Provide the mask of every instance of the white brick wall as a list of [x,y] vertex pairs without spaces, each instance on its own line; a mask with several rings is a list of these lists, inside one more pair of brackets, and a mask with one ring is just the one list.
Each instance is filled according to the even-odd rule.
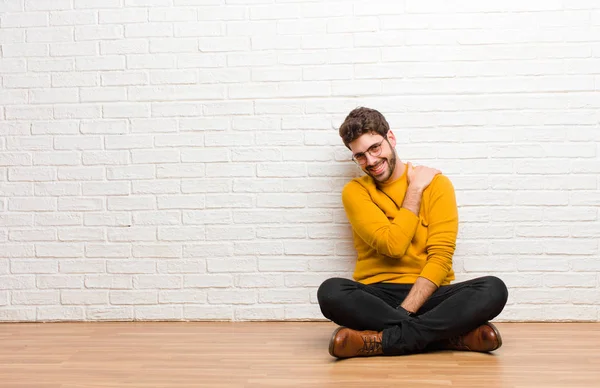
[[455,267],[459,281],[490,273],[503,278],[510,288],[510,300],[501,320],[600,320],[600,4],[594,1],[507,1],[501,2],[421,0],[384,1],[174,0],[4,0],[0,8],[0,321],[89,320],[285,320],[322,319],[315,296],[319,283],[333,275],[351,276],[354,258],[351,236],[338,194],[346,181],[359,174],[335,130],[354,106],[371,106],[385,114],[400,140],[397,149],[402,159],[438,167],[452,179],[457,191],[461,221]]

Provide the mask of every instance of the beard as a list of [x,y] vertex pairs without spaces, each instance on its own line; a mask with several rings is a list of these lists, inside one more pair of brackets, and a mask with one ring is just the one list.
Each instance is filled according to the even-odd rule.
[[[375,163],[366,167],[364,170],[364,172],[376,181],[380,183],[384,183],[391,178],[395,170],[397,161],[396,154],[394,151],[389,158],[381,158]],[[382,172],[375,174],[373,171],[378,169],[384,162],[386,165]]]

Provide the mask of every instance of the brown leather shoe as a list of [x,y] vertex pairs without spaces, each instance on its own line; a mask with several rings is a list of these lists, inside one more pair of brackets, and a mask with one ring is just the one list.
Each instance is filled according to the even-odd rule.
[[382,355],[382,332],[370,331],[358,331],[343,327],[340,327],[333,332],[329,346],[329,353],[334,357],[341,358],[358,357]]
[[482,352],[489,352],[498,349],[502,344],[501,336],[497,328],[492,324],[487,322],[464,335],[449,339],[443,343],[443,348],[449,350],[458,350]]

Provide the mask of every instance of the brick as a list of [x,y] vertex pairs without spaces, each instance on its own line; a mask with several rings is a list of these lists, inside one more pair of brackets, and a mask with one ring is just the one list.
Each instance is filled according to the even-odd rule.
[[73,11],[69,10],[67,11],[54,11],[50,12],[49,17],[49,21],[50,25],[55,26],[66,26],[83,25],[96,24],[96,13],[92,11],[78,11],[80,10]]
[[79,290],[75,291],[69,290],[62,290],[60,297],[60,302],[64,305],[104,305],[108,303],[108,291],[86,290]]
[[[182,277],[177,275],[138,275],[133,278],[134,288],[139,289],[164,289],[181,288],[182,284],[183,284]],[[161,296],[164,296],[163,291],[159,291],[159,299],[161,303],[164,303]]]
[[112,167],[106,167],[106,175],[109,180],[122,180],[145,179],[151,179],[155,178],[155,165],[136,165],[134,166]]
[[187,304],[190,303],[206,303],[207,295],[205,291],[201,290],[170,290],[166,291],[159,291],[159,302],[162,303],[176,304],[183,303]]
[[58,167],[58,180],[65,180],[104,180],[104,168],[100,167]]
[[50,87],[50,75],[46,74],[32,75],[31,74],[27,76],[17,75],[8,75],[4,76],[4,86],[7,88],[39,88]]
[[57,211],[57,202],[56,198],[44,197],[29,197],[20,198],[14,197],[9,199],[8,206],[8,211],[21,211],[19,212],[33,211],[33,212],[37,211],[41,212],[46,211]]
[[158,211],[154,212],[136,212],[133,216],[133,223],[137,225],[175,225],[180,223],[180,216],[179,212],[173,211]]
[[305,305],[302,305],[290,307],[289,305],[284,308],[285,314],[285,320],[307,320],[324,321],[326,320],[323,316],[318,304],[309,304]]
[[43,12],[20,12],[18,13],[6,13],[0,17],[0,23],[3,28],[12,28],[37,27],[48,26],[48,17],[47,13]]
[[204,275],[184,275],[184,287],[189,288],[227,288],[233,286],[233,278],[229,275],[221,275],[208,274]]
[[50,3],[46,1],[42,0],[25,0],[25,11],[47,11],[62,10],[66,10],[71,9],[71,0],[57,0]]
[[212,289],[208,291],[208,302],[211,304],[231,304],[235,305],[242,304],[247,304],[247,305],[256,303],[257,299],[257,290],[244,290],[244,292],[239,292],[241,291],[235,289],[229,290]]
[[89,243],[85,245],[85,256],[92,258],[126,258],[130,257],[131,253],[131,247],[127,244],[117,244],[93,243]]
[[139,9],[129,8],[124,9],[106,10],[100,10],[98,13],[98,20],[100,24],[120,24],[133,23],[146,22],[148,19],[148,11]]
[[86,320],[99,321],[129,321],[133,320],[134,316],[133,308],[125,307],[106,307],[86,307],[85,314]]
[[163,241],[191,241],[204,240],[205,231],[204,227],[185,227],[181,226],[177,227],[168,227],[158,226],[158,240]]
[[26,32],[26,38],[27,42],[41,42],[45,43],[58,42],[72,42],[74,35],[72,27],[45,27],[43,28],[28,28]]
[[25,95],[26,91],[18,89],[19,90],[5,90],[0,92],[0,102],[7,105],[21,105],[27,103],[27,96]]
[[8,239],[12,241],[53,241],[57,240],[56,236],[56,232],[53,230],[37,229],[21,230],[15,229],[11,229],[8,233]]
[[[33,214],[4,214],[0,216],[0,225],[5,227],[24,226],[32,226]],[[40,216],[44,213],[39,213],[35,216]]]
[[193,84],[197,83],[199,79],[197,71],[187,70],[154,70],[150,72],[150,84]]
[[175,22],[197,20],[197,10],[194,8],[186,8],[178,6],[179,7],[167,8],[151,8],[149,11],[149,20],[153,22],[156,21],[177,21]]
[[193,260],[183,259],[179,259],[181,260],[163,261],[158,263],[158,273],[179,274],[197,274],[206,272],[206,262],[201,259]]
[[115,86],[138,85],[143,85],[148,83],[148,76],[145,72],[135,71],[117,71],[101,75],[102,85],[109,86]]
[[251,45],[249,39],[245,37],[202,37],[198,39],[199,42],[198,47],[200,51],[205,52],[224,52],[247,51],[249,50]]
[[34,321],[36,318],[36,311],[35,307],[26,308],[22,307],[16,308],[4,308],[0,309],[0,321],[7,322],[19,322]]
[[[210,21],[199,23],[195,22],[191,23],[180,23],[182,22],[175,23],[174,30],[174,37],[217,37],[225,35],[225,30],[226,26],[221,22]],[[193,45],[194,50],[190,51],[197,51],[198,45],[197,43]],[[193,39],[194,42],[198,42],[194,39]]]
[[[47,57],[49,49],[47,44],[43,43],[13,43],[5,42],[3,45],[3,54],[4,58],[10,58],[33,57]],[[0,41],[2,37],[0,34]]]
[[88,213],[84,214],[84,224],[92,226],[131,226],[131,214],[124,212],[112,212],[108,213]]
[[200,320],[204,321],[206,320],[229,321],[233,319],[233,307],[225,305],[217,306],[198,306],[191,305],[187,306],[184,306],[184,315],[185,319],[196,320]]
[[105,272],[106,267],[105,260],[81,259],[74,260],[61,260],[59,263],[59,272],[62,274],[79,274],[96,273],[100,273]]
[[109,295],[110,303],[113,305],[150,305],[158,303],[158,295],[157,291],[126,290],[119,291],[115,291],[111,290]]
[[116,103],[114,104],[103,104],[103,117],[108,118],[130,118],[132,117],[137,118],[150,117],[150,106],[146,104],[140,103]]
[[39,260],[25,260],[21,259],[19,260],[14,260],[11,262],[10,269],[12,274],[52,274],[57,272],[58,268],[58,264],[56,261],[47,259]]
[[58,211],[95,211],[103,209],[103,201],[98,198],[72,198],[64,197],[58,199]]
[[215,53],[203,53],[199,54],[194,54],[184,53],[177,55],[177,68],[191,68],[195,69],[200,68],[219,68],[226,65],[227,61],[225,54]]
[[135,196],[131,195],[126,197],[109,197],[107,201],[107,209],[112,211],[113,210],[151,210],[155,208],[155,198],[147,196]]
[[100,118],[102,115],[102,107],[98,105],[92,104],[80,104],[76,105],[62,105],[54,107],[54,118],[73,119]]
[[[90,56],[98,54],[97,45],[92,42],[77,42],[73,43],[50,43],[50,55],[54,57],[67,57]],[[81,76],[81,74],[74,73],[76,74],[70,73],[75,77]],[[68,73],[61,73],[66,79]],[[72,58],[69,58],[69,62],[73,63]]]
[[168,320],[181,320],[183,316],[183,306],[141,306],[134,308],[135,314],[135,320],[155,320],[159,321]]
[[157,237],[157,233],[155,228],[151,227],[131,227],[130,225],[126,225],[125,224],[126,228],[117,228],[108,230],[108,241],[115,242],[135,242],[142,241],[151,242],[156,241]]
[[99,80],[97,74],[89,73],[72,73],[63,72],[59,73],[52,73],[52,87],[78,87],[95,86],[99,84]]
[[42,307],[37,307],[37,320],[42,321],[82,321],[84,318],[84,310],[80,307],[65,307],[67,306],[55,307],[46,306]]
[[95,289],[95,288],[106,289],[133,289],[133,276],[123,275],[116,275],[112,274],[110,275],[85,275],[85,284],[86,288]]
[[156,272],[156,264],[154,260],[133,260],[130,259],[126,260],[111,260],[107,262],[107,272],[113,274],[148,274]]
[[49,213],[41,213],[35,214],[35,225],[46,226],[70,226],[81,225],[83,218],[81,214],[73,213],[62,212],[57,214]]
[[187,191],[181,189],[185,183],[178,180],[168,179],[159,179],[161,180],[143,181],[132,181],[132,194],[172,194],[179,193],[180,191],[185,193]]
[[36,286],[40,289],[79,289],[83,288],[84,284],[84,279],[82,276],[72,275],[37,275],[36,278]]
[[284,311],[283,307],[237,307],[235,310],[235,319],[243,321],[271,321],[269,320],[279,321],[283,320],[284,316]]
[[49,290],[47,291],[13,291],[11,294],[11,305],[53,305],[59,304],[59,290]]
[[[195,103],[181,102],[176,103],[170,103],[152,104],[152,117],[162,117],[197,116],[202,115],[202,105]],[[170,131],[174,131],[174,129]]]
[[106,40],[120,39],[124,37],[124,30],[123,26],[119,25],[111,26],[100,25],[98,26],[81,26],[75,27],[75,41]]

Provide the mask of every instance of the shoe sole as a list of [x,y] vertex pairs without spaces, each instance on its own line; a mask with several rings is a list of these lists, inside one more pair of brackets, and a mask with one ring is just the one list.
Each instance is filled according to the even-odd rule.
[[501,335],[499,331],[495,325],[489,322],[486,322],[487,325],[492,328],[498,340],[498,346],[495,348],[490,351],[492,351],[496,350],[502,346],[502,339]]
[[340,330],[344,329],[344,327],[338,327],[333,333],[330,340],[329,347],[329,353],[332,357],[339,358],[334,354],[334,350],[335,342],[334,340],[336,336]]

